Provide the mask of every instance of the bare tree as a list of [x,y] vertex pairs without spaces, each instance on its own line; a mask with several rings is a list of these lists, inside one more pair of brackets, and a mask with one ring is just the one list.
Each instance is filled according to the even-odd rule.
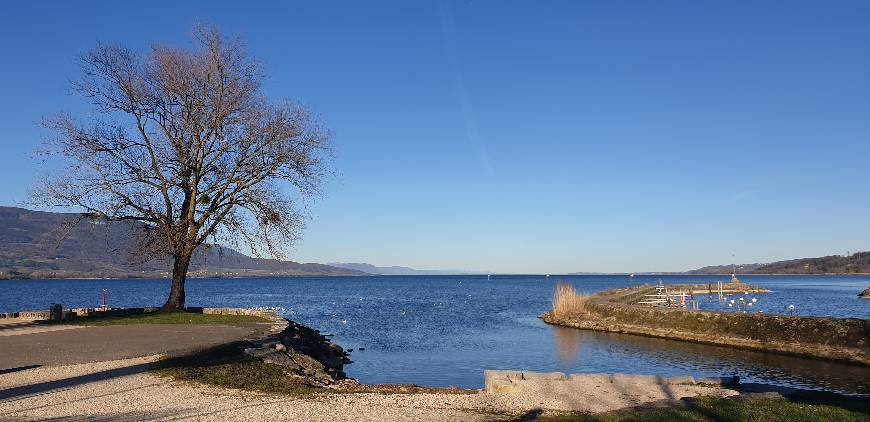
[[255,253],[282,257],[282,246],[296,239],[304,219],[300,204],[320,191],[321,181],[329,172],[330,134],[306,108],[288,101],[270,102],[261,90],[261,64],[249,55],[240,39],[226,39],[212,26],[196,26],[193,39],[196,48],[188,50],[157,44],[144,56],[122,46],[101,44],[81,58],[82,78],[73,84],[73,90],[88,99],[93,110],[79,118],[63,112],[43,123],[55,135],[48,143],[50,152],[62,156],[63,170],[50,175],[34,191],[34,199],[43,204],[80,208],[86,218],[138,222],[141,232],[138,252],[149,257],[170,257],[173,263],[171,292],[163,308],[168,311],[185,307],[185,281],[194,250],[206,243],[245,244]]

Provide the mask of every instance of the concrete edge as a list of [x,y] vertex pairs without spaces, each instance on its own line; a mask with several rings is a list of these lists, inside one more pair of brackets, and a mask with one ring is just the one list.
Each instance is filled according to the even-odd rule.
[[498,370],[484,369],[485,384],[484,391],[491,393],[506,393],[515,391],[517,385],[525,381],[565,381],[578,380],[591,376],[606,376],[612,382],[636,382],[651,383],[663,385],[691,385],[718,386],[722,387],[735,386],[739,384],[739,377],[695,377],[688,375],[681,375],[668,377],[653,375],[645,375],[618,373],[584,373],[567,375],[561,372],[541,372],[514,370]]

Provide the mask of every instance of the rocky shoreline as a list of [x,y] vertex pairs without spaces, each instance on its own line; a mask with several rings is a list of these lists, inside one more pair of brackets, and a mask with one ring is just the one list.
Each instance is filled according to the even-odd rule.
[[266,363],[279,365],[288,371],[288,376],[297,379],[300,383],[314,387],[345,388],[360,385],[355,379],[348,378],[343,369],[344,365],[352,362],[349,357],[349,353],[316,330],[301,324],[286,319],[287,325],[280,333],[273,334],[253,343],[251,347],[244,350],[245,354],[259,359]]

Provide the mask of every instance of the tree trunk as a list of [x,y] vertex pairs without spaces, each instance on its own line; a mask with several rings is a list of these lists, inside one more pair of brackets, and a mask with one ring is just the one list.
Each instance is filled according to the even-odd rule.
[[166,302],[162,307],[162,311],[174,311],[184,309],[185,305],[185,284],[188,270],[191,259],[191,255],[179,255],[174,257],[174,261],[171,290],[169,296]]

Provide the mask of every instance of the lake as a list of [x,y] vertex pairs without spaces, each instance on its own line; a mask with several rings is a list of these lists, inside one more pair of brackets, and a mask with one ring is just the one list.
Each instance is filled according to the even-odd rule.
[[[536,317],[550,308],[553,288],[557,281],[569,281],[578,291],[590,293],[611,288],[656,282],[661,278],[665,283],[729,281],[727,276],[660,276],[584,275],[580,276],[502,275],[495,276],[459,275],[439,276],[309,277],[238,279],[193,279],[188,282],[188,306],[277,307],[288,317],[335,336],[334,340],[345,348],[353,348],[353,363],[345,368],[350,375],[366,383],[413,383],[428,386],[483,387],[483,369],[518,369],[575,373],[618,372],[666,375],[725,376],[738,375],[745,381],[854,393],[870,393],[870,368],[726,348],[627,335],[584,331],[546,325]],[[109,306],[118,307],[160,306],[168,293],[169,280],[26,280],[0,282],[0,312],[45,308],[53,301],[68,307],[99,306],[103,288],[109,289]],[[787,313],[786,307],[792,303],[802,315],[870,318],[870,300],[856,298],[857,293],[870,285],[869,276],[744,276],[740,280],[769,288],[774,293],[745,296],[758,299],[755,309],[770,313]],[[700,295],[701,308],[728,310],[720,301]]]

